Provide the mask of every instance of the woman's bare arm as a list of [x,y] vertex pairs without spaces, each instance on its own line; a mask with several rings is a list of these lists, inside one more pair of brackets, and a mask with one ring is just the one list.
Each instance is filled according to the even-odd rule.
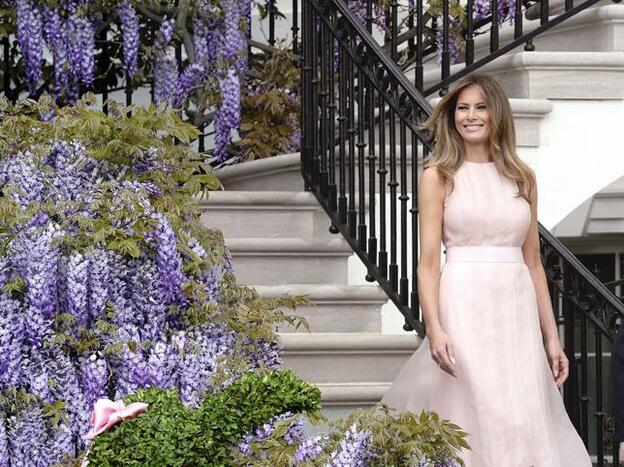
[[557,327],[555,320],[545,272],[541,260],[539,245],[539,234],[537,218],[537,189],[535,183],[530,195],[531,205],[531,222],[527,237],[522,247],[524,260],[529,270],[535,289],[538,307],[540,325],[546,352],[557,385],[563,384],[568,376],[568,361],[561,347]]
[[431,350],[432,357],[444,370],[453,375],[455,374],[455,361],[450,340],[440,325],[438,313],[440,269],[440,256],[444,201],[446,194],[446,189],[435,167],[425,169],[421,177],[418,202],[419,210],[420,256],[417,268],[419,297]]

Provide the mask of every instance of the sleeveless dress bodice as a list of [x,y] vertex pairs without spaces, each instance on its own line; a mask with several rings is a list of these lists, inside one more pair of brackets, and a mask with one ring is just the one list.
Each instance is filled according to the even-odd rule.
[[516,183],[500,175],[494,163],[476,163],[464,162],[454,176],[454,187],[445,200],[442,237],[445,247],[460,246],[522,246],[528,231],[531,217],[529,203],[519,195]]

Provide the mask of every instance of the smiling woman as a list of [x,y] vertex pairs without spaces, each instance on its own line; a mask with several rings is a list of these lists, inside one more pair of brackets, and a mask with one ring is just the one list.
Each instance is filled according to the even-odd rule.
[[[465,428],[472,449],[461,453],[467,467],[590,467],[592,461],[566,413],[558,388],[568,377],[568,361],[560,343],[539,251],[536,184],[533,172],[516,154],[514,125],[508,100],[498,83],[489,76],[473,75],[462,82],[439,102],[425,126],[435,130],[436,143],[419,183],[420,256],[418,264],[418,289],[428,336],[406,364],[382,401],[397,410],[432,410]],[[440,243],[446,248],[446,262],[440,270]]]

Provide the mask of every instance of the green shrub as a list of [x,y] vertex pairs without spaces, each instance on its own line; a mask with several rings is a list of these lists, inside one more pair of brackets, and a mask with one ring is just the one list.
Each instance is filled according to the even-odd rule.
[[301,380],[291,371],[274,372],[249,372],[219,393],[207,397],[201,406],[195,409],[183,406],[176,391],[153,388],[139,391],[125,399],[127,403],[144,402],[149,404],[148,410],[136,419],[123,422],[110,431],[97,436],[90,447],[89,460],[90,466],[114,467],[153,466],[219,466],[234,465],[230,457],[230,450],[246,433],[268,421],[274,415],[289,411],[306,413],[313,418],[317,417],[320,406],[320,390]]

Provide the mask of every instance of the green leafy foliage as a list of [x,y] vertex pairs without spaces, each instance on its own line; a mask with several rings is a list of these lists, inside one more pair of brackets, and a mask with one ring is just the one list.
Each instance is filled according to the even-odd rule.
[[380,404],[376,410],[358,410],[335,423],[331,435],[335,442],[339,442],[341,434],[355,424],[361,429],[368,429],[372,434],[373,449],[379,456],[371,463],[371,467],[383,467],[391,465],[402,466],[419,465],[410,463],[409,459],[425,457],[433,462],[451,459],[459,460],[458,454],[461,449],[470,449],[469,445],[466,440],[467,434],[458,426],[447,420],[443,420],[434,412],[422,412],[418,414],[410,412],[403,412],[397,415],[386,405]]
[[237,464],[243,466],[280,466],[323,467],[327,466],[332,453],[338,451],[346,431],[354,427],[359,431],[366,430],[372,434],[370,451],[374,453],[374,458],[367,463],[367,467],[385,467],[389,466],[418,467],[422,465],[421,460],[426,459],[433,465],[438,461],[443,465],[452,460],[464,466],[459,454],[462,449],[470,449],[466,439],[467,435],[457,425],[442,419],[434,412],[423,412],[416,414],[411,412],[395,413],[386,405],[379,404],[375,407],[367,410],[360,409],[331,423],[329,432],[322,443],[322,451],[316,459],[305,462],[295,461],[294,455],[300,445],[289,443],[284,437],[289,426],[298,415],[276,423],[276,429],[266,438],[251,444],[252,456],[244,456],[237,449],[232,452]]
[[293,141],[294,133],[299,127],[300,102],[299,97],[299,70],[290,50],[277,48],[267,54],[264,61],[254,61],[242,100],[242,122],[239,132],[241,139],[233,143],[234,150],[242,160],[251,160],[270,157],[297,149],[297,142]]
[[90,447],[89,459],[90,465],[106,467],[122,466],[126,467],[139,466],[220,466],[235,465],[230,458],[230,450],[245,433],[266,422],[274,415],[289,411],[316,414],[320,408],[320,390],[302,381],[292,371],[248,373],[216,395],[208,396],[200,407],[194,409],[183,406],[176,392],[153,388],[142,390],[127,398],[126,402],[144,402],[149,404],[148,410],[136,419],[123,422],[112,430],[97,436]]

